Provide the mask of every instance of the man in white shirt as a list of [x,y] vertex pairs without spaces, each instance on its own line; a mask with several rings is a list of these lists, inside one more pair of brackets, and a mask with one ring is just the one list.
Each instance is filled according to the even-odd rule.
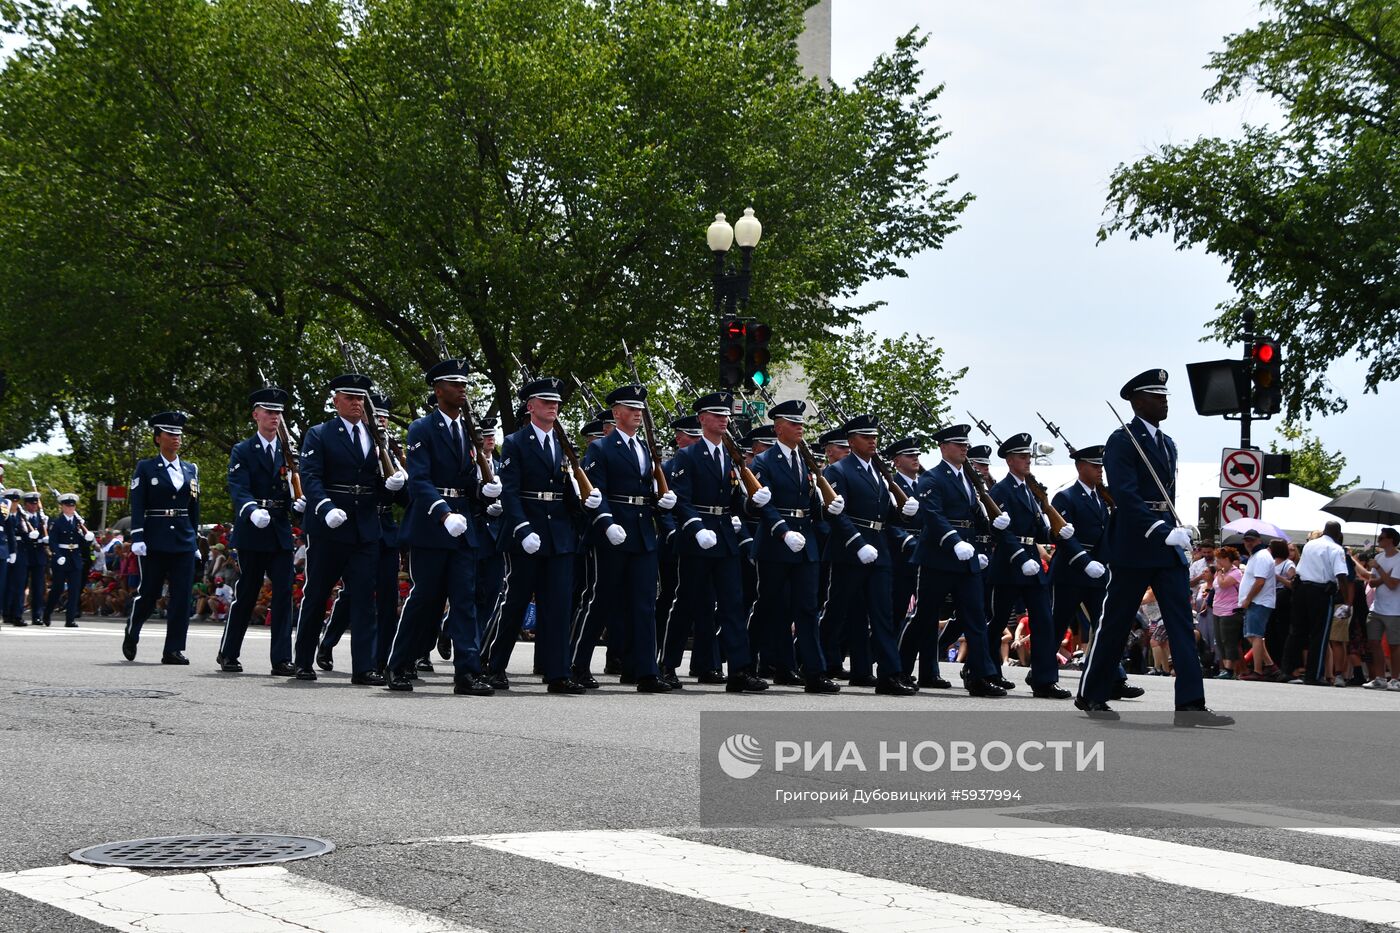
[[1240,680],[1259,680],[1274,673],[1275,667],[1264,641],[1269,620],[1276,605],[1276,569],[1273,557],[1257,531],[1249,530],[1244,533],[1243,542],[1250,555],[1241,578],[1239,608],[1245,613],[1243,633],[1252,646],[1253,671],[1241,675]]
[[[1386,527],[1380,531],[1377,542],[1380,548],[1375,557],[1371,583],[1375,587],[1374,601],[1367,620],[1367,634],[1371,657],[1372,680],[1364,686],[1373,689],[1387,688],[1400,693],[1400,662],[1395,661],[1400,655],[1400,534],[1394,527]],[[1384,636],[1390,646],[1392,661],[1392,677],[1387,681],[1385,674],[1385,658],[1380,640]]]
[[1293,617],[1285,652],[1285,670],[1295,676],[1289,683],[1326,684],[1327,642],[1330,630],[1334,605],[1350,605],[1350,586],[1347,557],[1343,544],[1340,522],[1329,521],[1322,534],[1306,543],[1300,555],[1293,599]]

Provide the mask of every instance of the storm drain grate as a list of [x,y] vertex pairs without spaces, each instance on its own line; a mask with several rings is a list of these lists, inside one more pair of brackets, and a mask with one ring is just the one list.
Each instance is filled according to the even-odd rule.
[[173,691],[133,688],[69,688],[53,687],[51,688],[32,688],[16,691],[16,695],[38,697],[101,698],[162,698],[178,694]]
[[314,837],[254,834],[214,834],[187,836],[157,837],[99,844],[69,853],[73,860],[92,864],[152,869],[177,868],[199,868],[255,865],[310,858],[333,851],[334,843]]

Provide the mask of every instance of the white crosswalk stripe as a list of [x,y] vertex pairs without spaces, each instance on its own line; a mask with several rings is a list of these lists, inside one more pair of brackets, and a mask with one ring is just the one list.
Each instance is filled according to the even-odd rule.
[[1193,815],[1260,828],[1274,828],[1289,831],[1400,847],[1400,828],[1378,828],[1366,822],[1337,815],[1259,804],[1226,806],[1203,804],[1174,804],[1143,804],[1144,808]]

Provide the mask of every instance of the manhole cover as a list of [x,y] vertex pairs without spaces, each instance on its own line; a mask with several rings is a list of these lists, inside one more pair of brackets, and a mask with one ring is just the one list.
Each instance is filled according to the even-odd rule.
[[315,857],[332,851],[335,844],[319,838],[298,836],[251,834],[217,834],[149,838],[99,844],[69,853],[73,860],[92,864],[151,869],[256,865]]
[[174,691],[132,688],[55,688],[33,688],[15,691],[16,695],[38,697],[101,698],[160,698],[177,695]]

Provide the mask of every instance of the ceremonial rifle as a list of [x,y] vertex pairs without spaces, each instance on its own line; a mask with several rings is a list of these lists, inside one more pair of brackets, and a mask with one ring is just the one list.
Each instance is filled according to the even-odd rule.
[[[294,502],[304,497],[301,482],[298,463],[299,455],[294,446],[286,422],[285,412],[278,420],[277,433],[282,449],[282,454],[290,493]],[[271,385],[266,376],[259,367],[259,375],[265,385]]]
[[[1037,412],[1037,416],[1043,422],[1050,433],[1064,444],[1072,460],[1075,458],[1077,449],[1064,435],[1060,428],[1047,420],[1044,416]],[[1110,508],[1115,508],[1116,504],[1113,500],[1108,489],[1100,481],[1096,486],[1096,490],[1104,504]]]
[[[466,426],[468,437],[466,441],[470,448],[472,456],[476,463],[481,477],[481,485],[495,482],[490,459],[481,446],[476,443],[477,429],[469,399],[464,401],[461,414]],[[444,360],[452,358],[443,334],[436,324],[431,323],[440,355]]]
[[[979,498],[990,520],[994,520],[1002,514],[1002,510],[990,496],[985,479],[975,465],[969,463],[965,472],[971,480]],[[989,424],[979,419],[969,411],[966,412],[980,430],[999,444],[1001,443]]]
[[[376,411],[370,396],[366,393],[363,404],[365,415],[366,430],[370,438],[374,455],[379,465],[381,478],[386,478],[398,470],[385,443],[383,432],[379,425]],[[357,374],[359,369],[347,344],[337,332],[333,331],[348,371]]]
[[[763,486],[750,468],[745,464],[742,451],[736,442],[734,435],[736,427],[731,416],[726,426],[726,430],[722,435],[722,444],[735,468],[748,496],[750,497]],[[674,374],[681,380],[682,390],[698,399],[700,394],[694,385],[680,372],[673,370]]]
[[[76,525],[80,533],[85,536],[89,533],[89,531],[82,517],[75,512]],[[51,491],[55,495],[56,503],[60,494],[56,488],[51,487]]]
[[[642,420],[648,449],[652,462],[652,473],[657,498],[664,495],[670,490],[660,461],[655,428],[649,405],[644,402],[642,409]],[[642,382],[633,356],[624,339],[622,343],[626,362],[636,384],[641,386]]]
[[[572,473],[580,500],[585,499],[592,493],[593,487],[581,465],[575,447],[561,426],[557,413],[552,426],[552,431],[568,464],[568,470]],[[522,361],[512,353],[512,357],[521,371],[522,377],[526,382],[533,381],[534,377]]]

